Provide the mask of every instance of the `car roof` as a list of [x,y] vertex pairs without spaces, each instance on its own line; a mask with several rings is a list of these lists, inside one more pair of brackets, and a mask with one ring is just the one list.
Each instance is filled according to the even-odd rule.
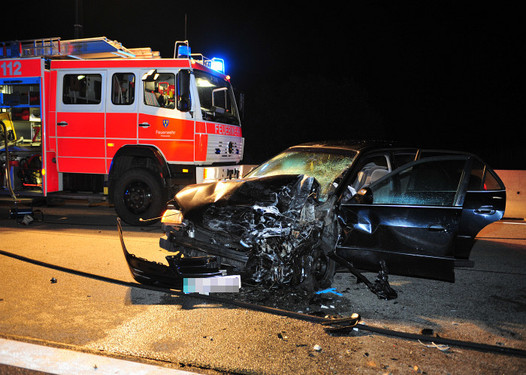
[[[333,141],[327,140],[325,141],[321,141],[304,143],[292,146],[287,149],[289,150],[303,148],[312,149],[339,149],[343,151],[349,151],[362,152],[373,149],[386,148],[401,147],[401,145],[396,142],[392,141],[376,140],[339,140]],[[417,149],[417,147],[413,147],[411,148]]]
[[326,149],[346,151],[351,151],[361,153],[378,150],[393,149],[418,150],[427,154],[444,154],[469,155],[477,158],[479,157],[469,152],[447,149],[424,148],[396,141],[380,140],[338,140],[334,141],[328,140],[323,141],[309,142],[289,147],[286,151],[289,150],[308,149],[312,151],[319,149],[321,150]]

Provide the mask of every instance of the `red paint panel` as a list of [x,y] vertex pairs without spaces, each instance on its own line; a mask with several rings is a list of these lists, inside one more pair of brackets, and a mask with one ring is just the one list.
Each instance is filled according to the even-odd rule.
[[42,68],[43,60],[39,58],[40,59],[8,59],[0,61],[0,78],[11,78],[34,77],[38,77],[42,75]]
[[59,186],[58,171],[54,152],[47,152],[46,155],[46,163],[47,167],[45,171],[44,180],[45,189],[46,193],[58,191],[59,190]]
[[107,139],[106,142],[106,157],[110,159],[112,159],[116,152],[122,147],[126,145],[138,144],[136,140],[132,140],[112,139]]
[[196,122],[196,133],[206,133],[206,123],[202,122]]
[[76,158],[60,158],[59,162],[59,166],[60,172],[71,173],[84,173],[101,174],[105,173],[106,168],[105,165],[105,158],[100,159]]
[[[57,113],[57,135],[60,137],[104,137],[104,113],[86,113],[64,112]],[[58,126],[62,122],[66,122],[67,126]]]
[[242,136],[241,131],[241,127],[239,126],[231,125],[216,123],[206,123],[207,127],[207,133],[211,134],[226,135],[240,137]]
[[48,137],[46,143],[46,152],[56,152],[56,138],[54,137]]
[[165,157],[168,162],[172,161],[189,162],[194,162],[194,145],[193,141],[177,141],[169,140],[167,141],[153,141],[148,143],[157,146],[161,150]]
[[203,134],[196,134],[195,139],[195,161],[206,161],[207,152],[208,136],[209,135]]
[[147,122],[151,126],[147,127],[139,127],[139,138],[147,140],[192,140],[194,139],[194,122],[191,120],[184,120],[144,114],[140,113],[139,116],[139,124]]
[[137,130],[138,126],[137,115],[136,113],[106,113],[106,136],[113,138],[137,138]]
[[44,75],[45,79],[45,86],[46,92],[44,96],[44,100],[48,111],[55,112],[56,110],[56,95],[57,85],[56,87],[57,73],[54,71],[46,71]]
[[87,158],[98,157],[105,158],[105,144],[104,139],[74,139],[70,138],[64,139],[60,138],[57,140],[58,146],[58,151],[59,159],[66,157],[83,157]]

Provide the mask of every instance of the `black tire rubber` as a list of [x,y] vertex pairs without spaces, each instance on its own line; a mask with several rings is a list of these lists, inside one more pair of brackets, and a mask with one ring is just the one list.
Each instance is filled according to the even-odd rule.
[[330,287],[334,278],[336,270],[336,262],[328,257],[321,251],[319,251],[313,265],[313,270],[315,282],[315,287],[319,289],[324,289]]
[[295,285],[300,289],[310,293],[327,288],[332,284],[336,269],[336,263],[324,254],[322,250],[318,248],[313,250],[311,254],[306,254],[296,260],[297,262],[294,270],[295,274],[291,282],[291,285]]
[[116,182],[113,194],[115,210],[120,218],[128,224],[136,226],[149,225],[158,222],[166,204],[166,194],[163,188],[161,178],[152,171],[144,168],[133,168],[123,173]]

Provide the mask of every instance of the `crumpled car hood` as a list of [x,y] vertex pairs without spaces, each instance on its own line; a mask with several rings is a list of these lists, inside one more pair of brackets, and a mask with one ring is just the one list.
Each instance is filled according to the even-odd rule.
[[[206,252],[215,252],[208,246],[213,246],[218,256],[229,257],[228,249],[243,253],[247,260],[243,268],[253,281],[271,284],[297,284],[309,275],[314,252],[321,251],[318,248],[323,222],[317,215],[316,208],[320,203],[317,199],[320,184],[312,177],[301,175],[280,175],[261,178],[225,181],[189,186],[178,193],[174,199],[182,211],[187,222],[186,230],[195,230],[195,240],[202,245],[195,243],[191,247],[197,247]],[[179,239],[179,245],[189,245],[188,238],[193,238],[194,234],[183,234]]]
[[186,216],[190,212],[211,204],[251,205],[257,202],[261,204],[265,204],[274,205],[278,204],[276,194],[285,186],[295,183],[301,178],[304,181],[299,186],[306,186],[306,182],[311,180],[310,184],[312,185],[314,179],[305,176],[291,175],[277,175],[268,177],[237,180],[226,180],[187,186],[177,193],[174,199]]

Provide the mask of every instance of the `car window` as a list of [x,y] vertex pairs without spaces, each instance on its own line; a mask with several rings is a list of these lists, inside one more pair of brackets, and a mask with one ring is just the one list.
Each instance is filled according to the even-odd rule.
[[112,77],[112,96],[111,94],[112,103],[116,105],[129,105],[134,103],[135,89],[135,75],[132,73],[115,73]]
[[495,175],[493,170],[491,170],[488,168],[486,168],[485,179],[484,178],[483,189],[486,190],[500,190],[505,189],[497,179]]
[[322,201],[327,200],[327,195],[333,183],[342,173],[348,169],[354,159],[355,154],[351,153],[308,151],[299,150],[301,151],[289,151],[279,154],[270,160],[250,172],[246,177],[262,177],[276,175],[306,175],[315,178],[320,185],[320,197],[317,197]]
[[63,104],[98,104],[101,102],[102,82],[102,76],[99,74],[65,74],[63,80]]
[[397,152],[393,154],[392,158],[393,164],[393,168],[397,168],[402,166],[415,160],[416,152],[416,151],[412,152]]
[[204,120],[215,121],[230,124],[239,125],[238,113],[236,108],[233,89],[228,82],[213,75],[195,69],[194,72],[199,98],[202,115]]
[[503,187],[496,176],[494,171],[482,162],[475,159],[472,166],[468,187],[469,191],[500,190],[504,188]]
[[457,192],[463,173],[465,163],[465,159],[442,159],[430,161],[424,159],[419,162],[410,164],[412,165],[402,169],[387,177],[371,187],[373,194],[373,204],[383,204],[431,206],[453,206]]
[[156,73],[158,72],[153,70],[147,73],[143,76],[144,96],[144,104],[151,106],[171,109],[175,109],[175,75],[171,73]]
[[370,156],[362,161],[359,170],[351,184],[347,187],[351,195],[353,195],[362,188],[370,185],[386,175],[391,171],[387,156],[383,154]]

